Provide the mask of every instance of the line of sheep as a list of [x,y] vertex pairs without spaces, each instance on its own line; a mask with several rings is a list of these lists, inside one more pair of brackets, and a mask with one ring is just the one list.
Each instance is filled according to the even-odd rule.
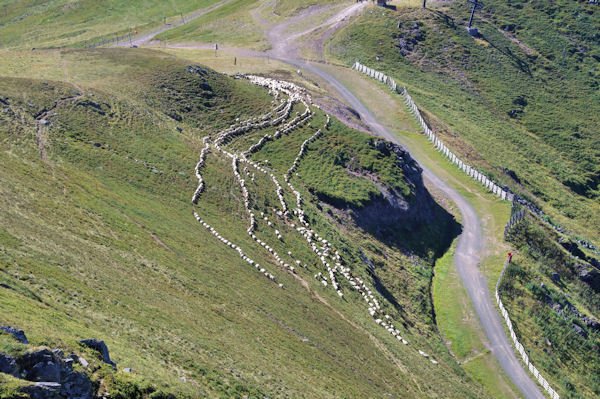
[[[276,193],[282,206],[282,211],[273,210],[280,216],[284,216],[287,223],[305,238],[313,251],[327,270],[331,284],[339,296],[344,297],[335,276],[340,273],[353,289],[359,292],[367,304],[369,313],[374,318],[376,323],[384,328],[399,341],[406,345],[409,343],[400,335],[400,331],[392,324],[391,317],[383,312],[379,303],[364,281],[352,274],[350,268],[342,266],[343,261],[338,251],[332,248],[330,243],[311,229],[305,217],[300,194],[289,181],[305,152],[309,143],[319,138],[324,132],[320,129],[303,143],[297,156],[284,178],[288,186],[296,197],[297,207],[293,212],[303,226],[297,226],[289,220],[289,212],[283,194],[283,188],[273,173],[245,156],[259,150],[267,141],[279,138],[284,134],[288,134],[313,116],[305,99],[301,94],[301,89],[291,83],[261,77],[247,76],[251,82],[268,88],[277,100],[280,92],[288,95],[288,102],[284,101],[275,109],[261,118],[254,118],[234,125],[218,134],[214,144],[218,151],[232,158],[232,168],[243,193],[245,206],[250,216],[250,223],[248,234],[271,254],[283,268],[295,273],[295,268],[284,261],[275,250],[255,234],[256,219],[250,207],[249,193],[244,180],[239,173],[238,162],[244,162],[271,178],[276,187]],[[288,117],[293,104],[299,100],[306,106],[306,110],[302,115],[298,115],[274,135],[265,135],[261,140],[239,155],[230,153],[219,145],[227,143],[230,137],[243,134],[255,129],[262,129],[280,123]],[[237,250],[241,257],[274,282],[274,276],[267,272],[252,260],[244,255],[239,247],[226,240],[194,213],[199,222],[225,244]],[[203,186],[202,178],[199,171],[209,150],[209,140],[205,140],[205,147],[201,153],[201,159],[196,168],[196,175],[199,181],[199,188],[193,197],[196,203]],[[269,227],[273,228],[278,239],[283,242],[282,235],[261,211],[261,217]],[[315,276],[324,286],[328,285],[326,276],[319,272]],[[296,265],[302,265],[301,261],[293,258],[292,253],[288,250],[287,255],[293,259]],[[279,115],[273,121],[266,121],[274,113]],[[328,128],[330,121],[328,114],[324,129]],[[430,358],[425,352],[418,350],[423,357]],[[429,359],[434,364],[438,363],[433,359]],[[244,171],[250,176],[245,166]],[[256,123],[260,119],[264,122]]]

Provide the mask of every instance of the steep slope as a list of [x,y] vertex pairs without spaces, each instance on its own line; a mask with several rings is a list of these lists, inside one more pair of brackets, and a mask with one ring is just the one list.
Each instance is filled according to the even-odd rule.
[[[244,79],[232,79],[160,52],[132,50],[50,51],[33,54],[43,60],[62,59],[66,68],[52,80],[11,77],[0,80],[1,115],[1,252],[0,323],[25,329],[31,345],[16,344],[6,334],[0,334],[1,351],[17,354],[38,344],[82,353],[77,341],[94,336],[105,340],[119,369],[132,368],[132,373],[89,368],[97,387],[117,397],[133,391],[144,397],[159,389],[181,396],[240,397],[284,396],[305,397],[369,397],[390,394],[406,397],[485,397],[481,389],[468,379],[449,355],[433,324],[429,288],[435,251],[443,252],[457,226],[451,217],[419,191],[419,175],[409,158],[334,120],[326,127],[327,115],[307,104],[313,119],[248,155],[248,160],[275,175],[282,185],[304,142],[321,129],[324,138],[311,141],[288,180],[301,196],[306,223],[340,253],[345,271],[336,265],[340,297],[318,253],[279,214],[283,203],[296,204],[294,193],[284,185],[280,197],[270,175],[252,170],[250,163],[238,161],[237,175],[244,174],[251,205],[257,219],[256,236],[284,258],[289,250],[301,263],[293,274],[247,233],[249,218],[242,188],[229,156],[216,152],[215,139],[231,125],[264,114],[294,96],[281,93],[274,104],[268,92]],[[417,228],[422,216],[410,217],[385,242],[362,228],[354,213],[385,197],[381,189],[409,207],[418,204],[438,222]],[[220,144],[224,152],[237,153],[249,148],[267,134],[275,135],[275,126],[240,134]],[[194,171],[209,135],[213,144],[200,171],[205,187],[194,206],[190,201],[199,184]],[[393,323],[405,342],[378,325],[367,309],[376,299],[388,328]],[[236,247],[267,270],[275,282],[261,274],[236,252]],[[235,246],[226,245],[195,219],[193,212]],[[296,101],[282,123],[289,124],[305,107]],[[365,283],[362,294],[351,287],[350,281]],[[31,70],[12,70],[9,74],[27,76]],[[353,207],[340,207],[332,195]],[[319,252],[327,251],[326,245],[319,241]],[[337,158],[340,153],[350,157],[344,161]]]
[[598,261],[590,258],[591,265],[575,243],[560,237],[529,214],[509,229],[507,238],[518,250],[515,261],[508,266],[500,286],[501,299],[507,307],[522,343],[529,351],[532,360],[557,389],[561,397],[587,398],[600,396],[600,387],[598,378],[600,367],[600,324],[598,320],[600,305],[598,294],[600,290],[600,273]]
[[597,163],[598,158],[597,111],[597,28],[599,7],[592,2],[501,2],[489,1],[474,22],[479,31],[474,38],[465,30],[467,10],[460,1],[449,5],[432,4],[429,10],[401,7],[397,11],[370,9],[331,42],[331,52],[347,63],[360,61],[386,73],[408,86],[427,121],[454,151],[538,205],[549,215],[543,218],[568,229],[566,237],[530,214],[507,239],[516,248],[514,264],[509,265],[500,288],[518,338],[530,354],[532,361],[562,397],[598,397],[597,367],[599,363],[597,254],[586,241],[598,241]]
[[[433,9],[399,7],[397,11],[378,9],[367,10],[360,19],[339,34],[331,43],[331,52],[348,64],[357,60],[383,71],[407,87],[433,127],[453,149],[488,174],[538,203],[555,222],[594,241],[600,236],[598,229],[597,172],[599,150],[596,130],[598,110],[597,42],[594,37],[599,9],[597,5],[579,2],[558,2],[512,3],[490,1],[474,20],[480,36],[472,38],[465,28],[468,10],[460,1],[447,5],[432,5]],[[558,25],[570,26],[569,30],[551,28]]]

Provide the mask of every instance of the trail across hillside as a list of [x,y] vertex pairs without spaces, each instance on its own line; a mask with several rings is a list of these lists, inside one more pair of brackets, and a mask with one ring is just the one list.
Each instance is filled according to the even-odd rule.
[[[514,383],[528,399],[537,399],[545,397],[518,359],[506,334],[498,312],[493,304],[487,281],[478,268],[483,242],[482,232],[478,216],[472,206],[458,193],[416,159],[423,170],[423,178],[449,197],[457,206],[462,216],[463,230],[456,248],[454,260],[460,276],[469,293],[481,323],[490,343],[490,348],[504,370]],[[314,9],[309,8],[300,16],[294,17],[292,22],[286,21],[268,28],[264,35],[271,40],[273,49],[266,53],[261,53],[240,49],[239,53],[246,56],[269,57],[274,58],[317,76],[328,83],[360,116],[363,122],[371,128],[372,132],[397,144],[401,144],[397,138],[384,126],[376,118],[362,102],[345,86],[316,63],[302,59],[299,54],[299,46],[296,40],[302,37],[296,33],[288,33],[286,28],[314,14]],[[307,28],[303,33],[307,34],[327,27],[325,37],[342,27],[349,18],[362,10],[368,3],[353,3],[317,27]],[[311,42],[317,54],[322,54],[323,38]],[[190,48],[206,48],[206,44],[184,46]],[[238,49],[228,49],[234,52]]]
[[156,36],[162,33],[190,22],[201,16],[213,11],[234,0],[224,0],[215,4],[195,11],[182,18],[184,20],[162,25],[159,27],[141,34],[130,41],[125,41],[115,46],[119,47],[140,46],[152,40]]

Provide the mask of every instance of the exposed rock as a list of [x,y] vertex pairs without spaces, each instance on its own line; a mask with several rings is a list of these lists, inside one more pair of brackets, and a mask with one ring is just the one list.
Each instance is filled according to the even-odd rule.
[[73,365],[73,360],[70,358],[66,358],[63,362],[59,363],[60,368],[61,372],[61,378],[64,378],[68,373],[72,371]]
[[521,181],[517,175],[515,171],[505,168],[504,167],[503,172],[506,174],[514,181],[518,184],[521,184]]
[[585,338],[587,337],[587,334],[585,330],[579,326],[575,324],[573,324],[572,327],[573,331],[574,331],[581,336]]
[[22,370],[30,370],[39,363],[46,363],[55,361],[54,357],[51,351],[47,349],[44,349],[33,352],[29,352],[18,358],[18,362]]
[[53,355],[58,359],[64,359],[64,355],[61,349],[57,348],[56,348],[52,350]]
[[23,330],[12,328],[14,327],[8,326],[0,326],[0,330],[12,335],[12,336],[20,342],[24,344],[28,344],[28,341],[25,334]]
[[179,122],[180,122],[184,119],[180,115],[175,112],[171,112],[167,114],[169,117]]
[[592,288],[596,290],[600,290],[600,273],[594,269],[590,269],[582,268],[578,273],[579,279],[589,284]]
[[[402,29],[402,35],[395,35],[394,37],[398,38],[397,45],[399,53],[403,56],[407,56],[411,54],[415,49],[416,45],[421,41],[425,39],[425,33],[420,29],[422,25],[421,23],[414,23],[411,28]],[[402,25],[399,21],[398,28],[402,28]]]
[[[411,157],[409,153],[400,146],[383,140],[373,139],[370,143],[379,151],[386,155],[394,154],[398,166],[402,169],[406,181],[412,186],[414,198],[406,198],[392,189],[381,185],[374,176],[367,175],[379,188],[381,196],[373,199],[360,209],[353,209],[353,217],[360,226],[368,230],[374,229],[381,233],[400,224],[408,229],[416,224],[432,220],[434,213],[433,209],[434,203],[422,180],[422,171]],[[415,198],[419,198],[419,201],[411,201]]]
[[21,388],[21,392],[25,393],[30,395],[31,399],[65,399],[60,396],[61,384],[57,383],[49,382],[39,382],[33,385]]
[[103,340],[93,339],[88,339],[79,341],[84,345],[99,352],[102,357],[104,362],[113,366],[116,367],[116,363],[110,360],[109,352],[107,347]]
[[60,368],[57,363],[51,361],[46,362],[41,362],[36,364],[30,369],[27,372],[26,378],[31,381],[60,382],[61,378],[60,373]]
[[208,75],[208,71],[205,69],[197,65],[190,65],[187,67],[187,71],[190,73],[197,74],[203,76],[204,76]]
[[19,369],[15,359],[8,355],[0,353],[0,373],[10,374],[15,377],[20,377]]
[[589,328],[594,331],[596,331],[600,330],[600,324],[596,319],[592,317],[584,316],[582,319],[582,320],[586,325]]
[[[73,362],[78,361],[85,367],[89,366],[86,360],[75,354],[71,354],[65,358],[63,351],[56,347],[51,352],[48,348],[26,353],[14,359],[10,355],[0,354],[0,372],[5,373],[34,382],[35,384],[22,388],[20,391],[27,394],[34,399],[92,399],[94,395],[94,390],[91,380],[86,374],[73,371]],[[110,360],[108,350],[103,341],[94,340],[85,340],[84,344],[100,352],[105,362],[114,366],[114,363]]]
[[75,372],[71,372],[61,381],[62,385],[60,392],[63,396],[70,399],[91,399],[93,396],[93,388],[90,380],[86,374]]

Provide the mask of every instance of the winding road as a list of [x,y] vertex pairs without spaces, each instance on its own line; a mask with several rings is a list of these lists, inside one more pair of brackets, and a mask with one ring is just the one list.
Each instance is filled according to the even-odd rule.
[[[480,252],[483,246],[483,236],[478,216],[474,209],[461,195],[413,157],[423,170],[423,178],[442,192],[456,204],[462,216],[463,231],[459,238],[454,257],[454,262],[461,278],[468,291],[482,326],[490,343],[490,348],[504,370],[514,383],[528,399],[546,398],[516,356],[512,346],[505,332],[501,318],[492,301],[492,297],[488,288],[487,281],[478,268],[480,261]],[[374,133],[395,143],[402,145],[394,134],[377,121],[375,117],[353,93],[330,74],[322,69],[317,65],[298,60],[281,60],[314,74],[327,81],[350,106],[359,113],[363,122],[371,128]]]
[[[454,257],[454,261],[460,276],[469,293],[478,317],[489,341],[491,350],[506,373],[527,399],[538,399],[545,398],[538,386],[518,359],[506,334],[499,314],[493,303],[486,279],[479,270],[480,254],[483,247],[483,236],[478,215],[470,204],[457,192],[416,159],[422,169],[424,180],[438,189],[454,202],[462,215],[463,231],[459,238]],[[295,41],[303,36],[297,33],[286,33],[292,22],[297,24],[301,19],[315,14],[315,9],[309,7],[299,16],[294,17],[292,21],[287,21],[271,26],[265,27],[265,35],[272,43],[272,50],[266,53],[262,53],[239,49],[240,53],[279,60],[311,74],[328,83],[333,90],[360,115],[363,122],[371,128],[372,132],[393,142],[402,145],[396,136],[380,123],[364,104],[342,83],[316,63],[301,58],[299,54],[300,45]],[[340,28],[349,18],[362,10],[368,3],[353,3],[320,25],[307,29],[302,33],[311,33],[323,28],[328,36]],[[316,42],[318,54],[322,54],[323,37]],[[147,41],[152,38],[153,34],[147,34],[142,37]],[[204,48],[202,44],[196,48]]]

